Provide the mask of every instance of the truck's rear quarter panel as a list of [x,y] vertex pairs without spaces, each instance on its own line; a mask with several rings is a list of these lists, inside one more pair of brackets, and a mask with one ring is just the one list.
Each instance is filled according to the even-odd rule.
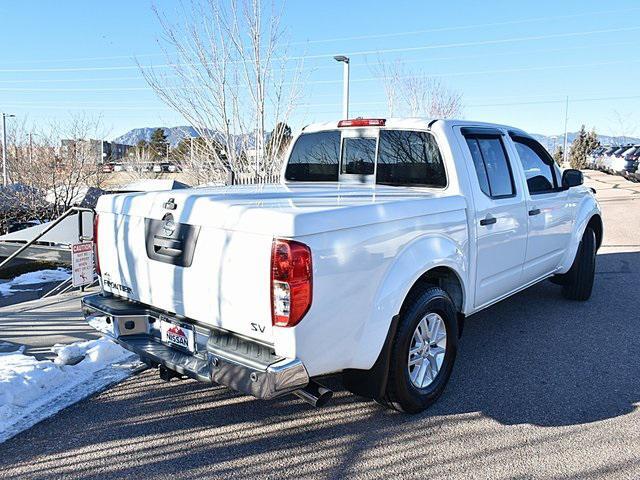
[[[456,263],[461,272],[465,272],[464,260],[467,256],[468,240],[466,210],[461,208],[443,213],[426,214],[410,218],[296,238],[312,247],[314,266],[313,304],[304,319],[296,327],[288,329],[274,328],[274,337],[282,355],[301,359],[312,376],[349,368],[369,369],[375,362],[386,337],[393,315],[383,311],[383,305],[398,304],[413,281],[424,271],[429,262],[439,262],[443,265]],[[387,277],[392,268],[401,258],[408,263],[403,281],[388,286]],[[429,237],[436,240],[431,245],[448,245],[447,251],[422,251],[412,246]]]

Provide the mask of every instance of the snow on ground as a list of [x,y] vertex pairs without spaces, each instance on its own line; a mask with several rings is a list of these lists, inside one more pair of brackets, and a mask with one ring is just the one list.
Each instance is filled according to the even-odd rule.
[[12,295],[14,292],[21,291],[18,287],[56,281],[66,281],[71,275],[69,270],[61,267],[56,269],[48,269],[25,273],[20,275],[5,283],[0,283],[0,295]]
[[[40,361],[19,351],[10,353],[0,353],[0,443],[66,407],[125,378],[140,368],[141,364],[137,357],[114,342],[104,337],[100,339],[66,345],[56,345],[52,349],[57,355],[55,361]],[[80,362],[74,365],[64,364],[70,361],[77,361],[81,358]]]

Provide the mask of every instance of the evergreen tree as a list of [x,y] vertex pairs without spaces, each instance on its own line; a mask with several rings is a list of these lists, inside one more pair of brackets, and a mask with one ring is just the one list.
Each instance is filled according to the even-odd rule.
[[553,157],[556,163],[561,167],[564,159],[564,149],[562,145],[558,145],[556,148],[555,152],[553,153]]
[[156,158],[163,158],[167,156],[167,152],[168,146],[167,136],[162,128],[158,128],[153,131],[149,144],[152,154]]
[[569,153],[569,159],[571,168],[578,169],[583,169],[586,165],[587,157],[593,150],[599,146],[599,142],[595,130],[587,133],[584,125],[582,125],[577,137],[572,144]]

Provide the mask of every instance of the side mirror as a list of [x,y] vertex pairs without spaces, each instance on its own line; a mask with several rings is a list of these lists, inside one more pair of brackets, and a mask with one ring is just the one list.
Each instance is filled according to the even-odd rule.
[[580,170],[572,169],[564,170],[562,177],[562,188],[566,189],[584,184],[584,178],[582,173]]

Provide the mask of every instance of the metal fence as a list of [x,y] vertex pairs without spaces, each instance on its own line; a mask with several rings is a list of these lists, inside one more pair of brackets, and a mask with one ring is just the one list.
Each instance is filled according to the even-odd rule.
[[280,175],[278,174],[262,175],[258,176],[251,174],[239,174],[234,176],[230,184],[237,185],[269,184],[278,183],[280,182]]

